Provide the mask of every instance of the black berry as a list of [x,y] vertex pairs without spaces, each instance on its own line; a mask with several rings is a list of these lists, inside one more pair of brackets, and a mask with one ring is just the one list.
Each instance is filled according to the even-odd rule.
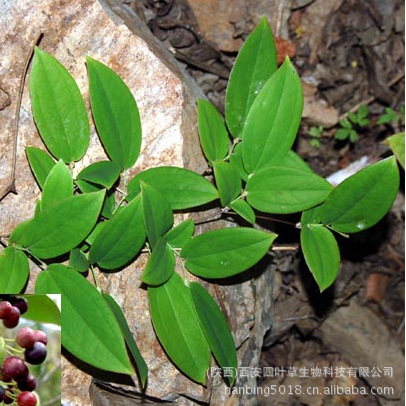
[[29,348],[25,350],[24,354],[25,356],[25,360],[29,363],[34,365],[41,364],[45,359],[47,354],[46,345],[41,342],[36,342],[32,348]]

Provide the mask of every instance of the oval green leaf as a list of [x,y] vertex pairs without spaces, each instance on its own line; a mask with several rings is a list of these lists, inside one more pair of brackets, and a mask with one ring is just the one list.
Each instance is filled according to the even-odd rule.
[[37,148],[31,147],[26,147],[25,151],[32,171],[41,189],[43,189],[44,184],[47,177],[50,171],[55,164],[55,162],[49,154],[42,150]]
[[42,139],[51,153],[56,157],[67,163],[81,159],[87,150],[90,137],[90,130],[86,108],[78,87],[74,80],[66,69],[52,56],[36,47],[30,79],[30,88],[32,109],[34,118]]
[[251,173],[267,166],[274,164],[279,160],[283,158],[293,145],[300,123],[303,107],[303,98],[300,79],[288,57],[283,64],[271,77],[263,87],[254,102],[247,118],[242,137],[242,155],[245,168]]
[[249,228],[240,227],[236,228],[227,228],[209,231],[194,238],[182,249],[181,255],[186,261],[185,265],[189,271],[195,275],[206,278],[224,278],[237,274],[246,270],[254,265],[266,254],[277,235],[273,233],[268,233]]
[[128,357],[123,336],[119,326],[112,312],[106,302],[96,288],[80,274],[65,266],[57,264],[50,266],[38,276],[36,284],[36,294],[57,293],[61,294],[62,306],[61,324],[62,328],[62,345],[70,352],[81,360],[98,368],[109,371],[131,375],[134,371]]
[[103,292],[103,297],[109,306],[115,317],[119,325],[123,335],[126,343],[135,361],[137,368],[138,373],[141,381],[142,386],[144,389],[146,384],[148,373],[148,367],[144,359],[141,354],[135,341],[132,333],[129,327],[125,317],[120,307],[111,295]]
[[23,228],[20,238],[17,242],[24,246],[34,255],[43,259],[52,258],[69,252],[84,240],[94,227],[98,217],[104,200],[105,191],[98,192],[81,195],[76,195],[65,199],[42,211]]
[[310,208],[324,201],[332,190],[332,186],[325,180],[319,176],[306,170],[301,170],[279,166],[265,168],[253,174],[249,179],[246,186],[247,198],[248,203],[256,209],[265,212],[277,214],[285,214],[297,212]]
[[214,186],[206,179],[202,176],[189,170],[182,168],[167,166],[169,167],[157,167],[141,172],[130,181],[127,188],[129,200],[133,199],[140,191],[140,182],[143,181],[161,192],[170,206],[172,210],[178,210],[190,208],[202,205],[212,201],[218,198],[218,193]]
[[0,292],[5,293],[16,294],[21,292],[26,284],[29,276],[29,264],[27,256],[21,251],[12,246],[9,246],[2,251],[0,255]]
[[154,247],[157,240],[167,232],[172,226],[174,221],[174,217],[171,209],[164,196],[158,190],[147,184],[141,181],[142,199],[142,203],[145,226],[146,231],[150,245]]
[[246,201],[241,199],[237,199],[230,203],[229,207],[232,209],[243,218],[243,219],[252,224],[255,224],[256,219],[254,210],[252,208]]
[[249,111],[257,95],[262,87],[265,83],[277,69],[277,56],[273,36],[268,23],[264,16],[258,25],[247,38],[238,55],[230,75],[226,93],[225,113],[227,125],[233,137],[241,136],[246,120]]
[[153,249],[143,273],[141,278],[144,283],[155,286],[160,285],[166,282],[171,276],[174,271],[175,267],[175,258],[174,254],[172,250],[168,245],[165,238],[160,237],[157,241]]
[[53,166],[48,175],[44,184],[41,202],[40,205],[42,210],[43,210],[66,198],[73,196],[73,179],[71,173],[62,160],[61,159],[58,163]]
[[285,156],[281,159],[278,165],[285,167],[302,170],[310,172],[313,172],[309,165],[295,152],[293,150],[289,150]]
[[163,347],[170,358],[177,367],[190,378],[201,384],[205,384],[206,378],[206,372],[210,364],[210,349],[196,314],[190,290],[184,283],[178,273],[174,273],[168,282],[158,287],[148,287],[148,294],[152,321],[157,335]]
[[112,70],[103,64],[89,57],[86,58],[89,78],[89,92],[93,116],[99,136],[104,147],[111,160],[117,163],[122,170],[127,169],[133,166],[139,156],[141,145],[141,123],[137,105],[131,92],[121,78]]
[[190,240],[194,233],[195,229],[195,225],[193,220],[189,219],[182,222],[173,228],[165,235],[165,239],[169,245],[173,248],[183,248],[186,243]]
[[241,193],[242,183],[241,179],[238,172],[230,163],[222,161],[213,163],[214,173],[216,184],[219,192],[221,205],[225,207]]
[[61,325],[61,313],[58,308],[58,307],[52,299],[45,295],[30,294],[24,296],[28,302],[28,309],[26,313],[24,313],[24,318],[37,322],[42,323],[50,323],[58,325]]
[[[111,189],[106,192],[106,196],[103,205],[101,213],[103,217],[108,219],[112,217],[114,212],[116,203],[115,198],[114,189]],[[104,187],[100,185],[83,180],[77,179],[75,182],[79,188],[83,193],[91,193],[99,191],[104,189]]]
[[301,245],[305,260],[315,280],[319,287],[320,291],[322,291],[329,287],[335,280],[339,271],[340,259],[339,249],[334,235],[326,228],[322,225],[318,224],[307,224],[302,227],[300,235]]
[[237,365],[237,356],[235,343],[225,317],[217,304],[212,297],[203,286],[195,282],[191,282],[189,286],[192,294],[193,301],[198,318],[211,350],[217,362],[221,368],[231,368],[232,376],[227,377],[230,386],[233,386],[236,378]]
[[143,213],[141,200],[141,196],[139,196],[118,212],[109,220],[97,236],[89,252],[89,262],[92,264],[97,263],[101,268],[108,269],[116,269],[126,264],[135,257],[144,244],[146,236],[143,218]]
[[80,179],[103,186],[107,189],[111,188],[120,176],[120,168],[115,162],[109,161],[100,161],[90,165],[84,169],[77,175],[77,179]]
[[205,100],[199,99],[197,103],[198,111],[198,127],[200,140],[202,148],[207,160],[211,162],[224,159],[227,156],[229,147],[229,140],[227,130],[220,114],[214,106],[209,102]]
[[336,231],[346,233],[353,233],[361,231],[370,227],[377,223],[390,209],[397,194],[399,187],[399,172],[395,157],[393,156],[369,166],[356,173],[345,180],[334,189],[331,194],[318,211],[319,217],[322,223],[329,226]]

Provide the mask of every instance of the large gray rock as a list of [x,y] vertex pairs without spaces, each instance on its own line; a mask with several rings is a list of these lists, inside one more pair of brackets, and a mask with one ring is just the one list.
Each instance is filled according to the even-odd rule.
[[[100,3],[94,0],[38,0],[35,4],[22,0],[4,1],[0,2],[0,33],[3,40],[0,72],[2,96],[10,95],[12,105],[7,105],[7,96],[0,112],[0,189],[7,184],[12,164],[14,113],[20,79],[24,69],[24,60],[39,33],[45,33],[40,47],[60,60],[76,80],[88,105],[85,55],[89,55],[113,68],[125,81],[135,96],[140,112],[143,131],[142,153],[134,168],[129,170],[128,177],[146,168],[164,165],[174,165],[189,168],[201,173],[207,168],[201,153],[196,132],[196,119],[195,100],[202,95],[185,74],[179,69],[171,55],[160,46],[131,11],[113,0],[107,0]],[[222,381],[208,379],[208,387],[203,387],[189,380],[170,363],[155,336],[149,315],[146,291],[140,288],[140,275],[146,260],[142,254],[137,261],[119,273],[99,274],[100,286],[111,294],[123,308],[132,331],[150,369],[146,394],[153,397],[171,400],[184,404],[192,404],[194,399],[205,403],[223,404],[227,396]],[[269,311],[272,295],[270,285],[271,272],[258,272],[259,276],[253,283],[247,278],[234,286],[221,286],[212,294],[223,302],[238,346],[241,366],[252,367],[257,365],[264,332],[270,326]],[[67,355],[62,362],[62,403],[68,405],[86,406],[92,404],[136,404],[140,398],[135,395],[141,391],[136,376],[132,381],[106,375],[82,365]],[[19,124],[16,175],[16,194],[9,194],[0,203],[0,235],[7,236],[15,226],[33,215],[35,202],[40,193],[31,173],[24,151],[25,146],[44,147],[32,119],[28,89],[26,85],[23,96]],[[93,131],[89,151],[83,160],[76,165],[75,172],[91,162],[103,159],[105,155]],[[32,264],[32,275],[27,291],[33,292],[35,280],[39,270]],[[93,384],[90,397],[91,374],[102,381],[110,381],[104,386]],[[254,399],[230,399],[230,404],[244,404],[255,403]],[[255,377],[246,377],[244,383],[255,384]],[[264,297],[264,301],[257,304],[257,297]]]

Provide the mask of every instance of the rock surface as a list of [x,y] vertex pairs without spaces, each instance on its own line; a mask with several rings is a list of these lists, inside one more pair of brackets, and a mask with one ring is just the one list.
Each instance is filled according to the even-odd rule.
[[[9,95],[11,103],[3,102],[0,111],[0,189],[8,183],[12,165],[14,114],[20,80],[24,70],[24,61],[39,33],[45,33],[40,47],[60,60],[76,80],[88,106],[85,54],[98,59],[112,68],[123,78],[135,96],[140,112],[143,131],[142,153],[134,168],[129,171],[129,178],[142,169],[159,165],[175,165],[189,168],[201,173],[207,168],[200,151],[196,129],[195,99],[203,96],[199,91],[179,69],[171,56],[157,44],[147,30],[130,10],[112,0],[107,0],[100,3],[94,0],[40,0],[33,5],[22,0],[0,3],[0,30],[3,40],[0,64],[1,91],[3,95]],[[208,387],[203,387],[192,382],[174,368],[159,345],[150,322],[145,290],[140,289],[140,275],[146,259],[142,255],[135,263],[119,273],[99,274],[100,286],[111,294],[122,307],[142,353],[150,368],[146,395],[183,404],[194,404],[193,399],[206,403],[215,398],[215,404],[225,404],[226,398],[223,381],[208,379]],[[269,311],[272,300],[271,272],[258,272],[258,278],[249,282],[247,274],[241,283],[233,286],[220,286],[213,294],[223,301],[239,350],[240,366],[252,367],[257,365],[263,336],[270,323]],[[0,203],[0,236],[7,236],[15,226],[33,215],[35,202],[40,193],[32,175],[23,150],[27,146],[44,147],[33,123],[27,84],[24,89],[19,124],[16,173],[16,194],[9,194]],[[75,360],[68,353],[62,363],[62,405],[82,406],[103,404],[121,404],[102,396],[104,392],[93,385],[90,398],[91,375],[115,388],[123,404],[136,404],[140,390],[137,377],[133,377],[133,381],[95,371]],[[75,173],[89,163],[105,158],[104,152],[93,132],[89,149],[84,159],[76,165]],[[37,271],[32,264],[31,279],[26,292],[33,292]],[[230,404],[253,404],[254,399],[240,398],[230,400]],[[243,378],[244,383],[255,383],[255,376]],[[257,301],[257,297],[263,297],[262,302]]]

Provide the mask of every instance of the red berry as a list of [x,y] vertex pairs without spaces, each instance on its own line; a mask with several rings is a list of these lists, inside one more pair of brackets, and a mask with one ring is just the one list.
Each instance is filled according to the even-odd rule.
[[17,402],[18,406],[34,406],[37,404],[37,400],[36,396],[32,393],[27,391],[24,391],[19,394],[17,398]]
[[2,368],[3,374],[7,375],[16,381],[21,381],[26,379],[29,373],[28,368],[22,359],[16,356],[10,356],[5,359],[3,363],[3,367]]
[[47,350],[45,345],[41,342],[36,342],[32,348],[29,348],[24,351],[25,359],[28,363],[35,365],[41,364],[45,359],[47,354]]
[[18,308],[14,306],[12,306],[9,313],[7,317],[3,318],[3,325],[7,328],[13,328],[17,326],[18,325],[20,316],[20,312]]
[[1,303],[0,301],[0,319],[2,319],[8,316],[10,312],[12,306],[10,302],[6,301],[2,301]]
[[18,382],[18,388],[22,391],[31,391],[35,390],[36,385],[36,381],[34,376],[31,374],[29,374],[25,381],[22,381]]
[[16,337],[16,341],[19,346],[23,348],[31,348],[37,340],[35,335],[35,331],[29,327],[22,327],[18,332]]
[[35,341],[41,342],[42,343],[46,345],[47,343],[47,337],[46,333],[40,330],[35,330],[34,333]]
[[11,382],[11,377],[4,373],[4,372],[1,367],[0,370],[0,380],[7,383],[7,382]]

